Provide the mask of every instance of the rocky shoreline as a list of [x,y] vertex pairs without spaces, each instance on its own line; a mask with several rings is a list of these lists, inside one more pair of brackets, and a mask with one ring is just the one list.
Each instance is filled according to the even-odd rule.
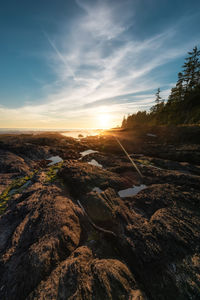
[[[111,131],[103,135],[77,139],[66,137],[56,133],[9,135],[0,135],[0,299],[8,300],[29,299],[150,299],[156,300],[185,299],[199,299],[200,295],[200,192],[200,142],[185,138],[181,140],[166,139],[161,132],[143,131],[138,132]],[[112,136],[117,136],[134,160],[142,174],[141,178]],[[52,157],[57,157],[56,164],[52,163]]]

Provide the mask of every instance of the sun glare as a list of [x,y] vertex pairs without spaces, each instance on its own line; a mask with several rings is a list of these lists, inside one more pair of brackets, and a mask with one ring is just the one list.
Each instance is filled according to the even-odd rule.
[[102,113],[104,114],[100,113],[102,114],[99,114],[98,119],[98,125],[99,123],[98,127],[100,127],[102,129],[107,129],[111,127],[111,116],[108,114]]

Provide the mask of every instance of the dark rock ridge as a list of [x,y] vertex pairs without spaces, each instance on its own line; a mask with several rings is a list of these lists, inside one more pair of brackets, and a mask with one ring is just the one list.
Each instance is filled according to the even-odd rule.
[[[12,300],[35,299],[98,299],[128,299],[178,300],[191,299],[196,300],[200,298],[200,192],[200,181],[198,160],[191,164],[191,159],[184,161],[176,160],[176,155],[163,158],[152,155],[152,148],[146,149],[145,156],[140,152],[142,147],[133,156],[143,176],[142,182],[137,173],[111,137],[106,137],[83,139],[79,141],[56,134],[40,134],[42,135],[0,136],[0,185],[2,193],[0,197],[0,299]],[[147,185],[146,189],[131,197],[120,198],[118,192],[142,183]],[[64,162],[51,167],[47,166],[46,159],[54,155],[62,156]],[[100,151],[87,155],[80,160],[80,152],[88,148]],[[104,168],[99,168],[88,164],[91,159],[97,160]],[[131,147],[131,142],[126,142],[131,154],[136,146]],[[180,149],[185,149],[183,145],[178,145]]]
[[118,189],[118,190],[130,187],[131,182],[126,178],[121,177],[117,174],[88,164],[83,162],[77,161],[68,161],[64,163],[63,168],[59,171],[59,175],[64,179],[64,181],[69,183],[71,191],[74,196],[81,196],[85,193],[90,191],[96,186],[103,189],[107,187],[112,187]]
[[27,174],[30,170],[30,166],[27,164],[23,158],[11,152],[5,151],[0,150],[0,173],[12,173]]

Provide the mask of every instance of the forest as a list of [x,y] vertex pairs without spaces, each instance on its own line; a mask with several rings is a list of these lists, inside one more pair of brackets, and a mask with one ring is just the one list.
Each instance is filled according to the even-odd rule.
[[135,113],[123,118],[121,128],[132,128],[136,125],[171,125],[194,124],[200,124],[200,50],[195,46],[191,52],[189,52],[182,67],[182,71],[178,73],[178,77],[176,85],[171,89],[171,92],[167,100],[162,99],[160,95],[160,88],[158,88],[155,97],[155,105],[151,107],[149,111],[139,111]]

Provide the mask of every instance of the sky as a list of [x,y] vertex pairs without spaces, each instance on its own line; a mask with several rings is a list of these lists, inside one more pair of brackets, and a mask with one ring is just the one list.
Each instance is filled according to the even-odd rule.
[[188,51],[192,50],[195,45],[200,46],[199,22],[200,18],[200,0],[194,0],[56,0],[8,0],[1,1],[0,16],[0,128],[97,128],[112,127],[120,125],[124,115],[131,114],[140,110],[147,110],[154,104],[156,89],[160,87],[162,99],[167,99],[171,88],[175,85],[177,77]]

